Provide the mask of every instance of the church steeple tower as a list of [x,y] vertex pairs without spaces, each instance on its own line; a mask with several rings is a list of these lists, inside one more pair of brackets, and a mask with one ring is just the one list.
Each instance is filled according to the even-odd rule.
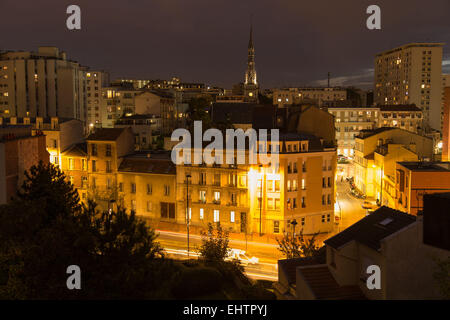
[[248,48],[248,54],[247,67],[245,75],[244,89],[245,99],[250,102],[257,102],[258,96],[258,87],[256,70],[255,65],[255,51],[253,43],[253,29],[251,24],[250,28],[250,32]]

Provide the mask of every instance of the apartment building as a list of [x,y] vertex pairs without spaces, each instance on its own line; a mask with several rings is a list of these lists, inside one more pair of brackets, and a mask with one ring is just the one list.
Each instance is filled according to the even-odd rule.
[[178,106],[182,106],[182,104],[177,104],[173,95],[166,92],[153,90],[154,91],[146,91],[138,93],[135,97],[135,114],[153,114],[161,118],[161,133],[164,135],[170,135],[172,131],[179,127],[184,127],[185,121],[185,110],[178,110]]
[[161,129],[161,117],[155,115],[149,114],[137,114],[129,116],[125,116],[117,120],[114,125],[115,128],[120,128],[131,127],[132,130],[135,136],[135,150],[150,150],[156,142],[156,138],[160,135]]
[[354,156],[355,138],[361,130],[367,130],[376,128],[378,124],[378,120],[380,111],[379,108],[373,107],[329,107],[328,110],[334,117],[336,131],[337,151],[338,155],[344,155],[351,158]]
[[[279,280],[275,286],[277,297],[283,299],[314,300],[360,300],[364,299],[377,300],[440,299],[444,298],[434,277],[436,269],[436,259],[448,259],[449,249],[443,235],[448,234],[449,225],[441,223],[446,207],[440,203],[436,204],[436,199],[430,199],[423,216],[416,217],[387,207],[382,207],[343,231],[324,241],[326,254],[325,260],[316,258],[307,258],[280,260],[278,264]],[[369,276],[368,267],[374,265],[380,268],[380,288],[376,290],[369,290],[367,282]],[[447,208],[449,202],[447,193],[445,200]]]
[[94,127],[102,127],[102,110],[101,105],[102,93],[102,89],[109,86],[109,73],[102,71],[92,71],[90,70],[85,72],[86,86],[87,118],[87,122],[90,132],[92,131]]
[[131,115],[135,114],[135,96],[142,91],[135,89],[131,86],[113,86],[111,87],[107,87],[102,89],[102,94],[100,110],[102,128],[113,128],[115,122],[124,115]]
[[392,186],[393,167],[395,162],[404,161],[412,161],[420,159],[431,159],[433,154],[433,140],[429,138],[402,129],[396,128],[383,127],[371,130],[362,130],[359,135],[355,137],[355,156],[354,160],[355,178],[355,184],[357,188],[367,196],[375,198],[380,204],[383,199],[383,195],[381,190],[386,190],[390,180]]
[[424,119],[424,125],[433,129],[441,130],[442,82],[442,59],[443,43],[411,43],[380,53],[375,56],[375,79],[374,102],[379,105],[414,104],[422,110]]
[[414,161],[412,162],[398,162],[396,166],[395,185],[395,190],[396,194],[395,201],[395,208],[409,214],[416,215],[424,209],[424,195],[445,192],[450,192],[450,162],[432,162]]
[[12,125],[0,124],[0,205],[8,202],[17,194],[17,190],[21,187],[25,179],[24,172],[34,165],[36,165],[41,161],[45,164],[49,164],[49,155],[46,150],[45,141],[45,136],[41,134],[32,134],[31,126],[27,125]]
[[89,186],[89,182],[88,165],[89,159],[87,149],[87,144],[84,140],[83,142],[74,144],[64,150],[61,154],[61,165],[60,167],[74,187],[78,192],[79,197],[81,202],[86,204],[88,199]]
[[409,131],[416,133],[423,132],[423,113],[420,108],[419,108],[414,105],[394,105],[388,106],[379,106],[379,116],[378,123],[377,127],[397,127]]
[[84,137],[84,126],[82,121],[75,119],[59,118],[55,117],[47,118],[38,117],[34,118],[27,117],[21,118],[16,117],[2,118],[0,116],[0,125],[5,124],[13,126],[29,125],[32,129],[32,134],[35,135],[43,134],[45,137],[47,150],[50,155],[50,162],[59,166],[61,165],[61,155],[64,150],[72,145],[83,141]]
[[442,160],[445,161],[450,161],[450,87],[445,87],[444,90],[444,100],[443,119],[442,142],[443,142],[442,147]]
[[[145,218],[154,228],[158,227],[159,223],[166,222],[172,223],[177,222],[176,207],[176,167],[171,160],[164,155],[160,156],[156,154],[135,154],[124,157],[119,167],[117,175],[118,187],[118,203],[130,210],[134,210],[136,214]],[[180,223],[185,224],[184,219]]]
[[334,222],[334,176],[336,168],[336,148],[323,148],[321,140],[311,135],[303,134],[281,134],[279,145],[260,145],[265,150],[279,150],[279,168],[275,169],[270,167],[257,165],[177,165],[177,206],[181,221],[186,218],[186,204],[187,176],[189,176],[189,217],[191,225],[205,227],[211,222],[219,222],[230,231],[252,234],[264,234],[275,235],[294,231],[292,221],[298,222],[297,232],[301,229],[307,234],[332,231]]
[[37,52],[13,51],[5,52],[0,54],[0,117],[42,117],[47,118],[51,117],[70,118],[86,121],[85,68],[78,63],[68,59],[66,54],[55,47],[39,47]]
[[345,88],[335,87],[301,87],[299,88],[275,89],[273,92],[273,104],[279,107],[283,107],[296,104],[309,103],[313,103],[320,107],[325,106],[332,106],[335,102],[339,101],[343,101],[347,99],[347,91]]
[[89,185],[87,197],[94,200],[98,203],[99,207],[105,210],[111,208],[112,203],[117,203],[118,199],[119,186],[117,180],[118,169],[125,156],[134,153],[134,136],[130,128],[102,128],[98,129],[86,138],[88,159],[88,169]]

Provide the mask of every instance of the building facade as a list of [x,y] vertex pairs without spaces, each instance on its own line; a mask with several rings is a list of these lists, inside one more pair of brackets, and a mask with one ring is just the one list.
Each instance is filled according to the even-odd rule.
[[37,165],[41,160],[43,164],[49,164],[49,155],[46,149],[45,142],[45,136],[41,134],[32,134],[31,126],[27,125],[17,125],[13,126],[0,124],[0,204],[4,204],[8,202],[17,194],[17,190],[20,189],[25,179],[25,171],[30,169],[33,165]]
[[72,118],[86,122],[85,70],[76,62],[67,59],[66,53],[55,47],[39,47],[38,52],[5,52],[0,55],[0,117],[49,117]]
[[86,91],[87,113],[87,123],[90,131],[92,131],[94,127],[102,127],[102,110],[101,105],[102,93],[102,89],[109,86],[109,73],[102,71],[85,71],[86,85]]
[[347,100],[347,91],[345,88],[335,87],[301,87],[297,88],[277,89],[273,91],[273,104],[279,107],[283,107],[291,105],[306,103],[315,103],[318,107],[327,106],[333,106],[337,102],[342,102]]
[[395,201],[396,209],[414,215],[416,215],[423,210],[424,206],[423,198],[425,194],[441,193],[446,192],[450,192],[450,162],[398,162],[396,166],[395,186],[396,194]]
[[329,107],[328,112],[334,115],[336,132],[337,150],[338,155],[344,155],[351,158],[354,156],[355,138],[359,133],[359,131],[364,130],[373,129],[377,127],[380,108],[370,107]]
[[424,125],[437,130],[441,129],[442,84],[442,59],[443,43],[412,43],[377,54],[375,58],[375,81],[374,102],[379,105],[414,104],[422,110],[424,119]]
[[382,191],[389,184],[383,182],[393,175],[392,170],[394,163],[400,161],[412,161],[415,159],[431,160],[433,153],[433,140],[429,138],[404,130],[397,128],[392,128],[385,127],[372,130],[362,130],[359,135],[355,137],[355,156],[354,160],[355,178],[355,186],[368,197],[372,197],[381,202],[383,198]]

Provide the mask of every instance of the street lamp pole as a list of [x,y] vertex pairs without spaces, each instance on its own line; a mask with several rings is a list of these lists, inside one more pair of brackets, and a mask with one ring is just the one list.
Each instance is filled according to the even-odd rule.
[[191,176],[192,175],[188,174],[186,176],[186,184],[187,188],[186,199],[186,211],[187,229],[187,254],[189,260],[189,226],[190,222],[189,215],[189,179]]
[[263,177],[264,179],[262,172],[262,166],[260,163],[259,168],[260,166],[261,177],[260,194],[260,229],[259,235],[261,238],[262,234],[262,211],[263,201],[262,197],[263,193]]

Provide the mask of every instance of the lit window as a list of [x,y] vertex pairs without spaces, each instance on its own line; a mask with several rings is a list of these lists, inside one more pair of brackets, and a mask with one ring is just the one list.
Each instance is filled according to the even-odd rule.
[[214,222],[219,222],[219,210],[214,210]]
[[234,224],[235,220],[235,213],[236,212],[232,211],[230,213],[230,222],[233,222]]
[[204,218],[204,209],[202,208],[200,208],[200,220],[203,220]]

